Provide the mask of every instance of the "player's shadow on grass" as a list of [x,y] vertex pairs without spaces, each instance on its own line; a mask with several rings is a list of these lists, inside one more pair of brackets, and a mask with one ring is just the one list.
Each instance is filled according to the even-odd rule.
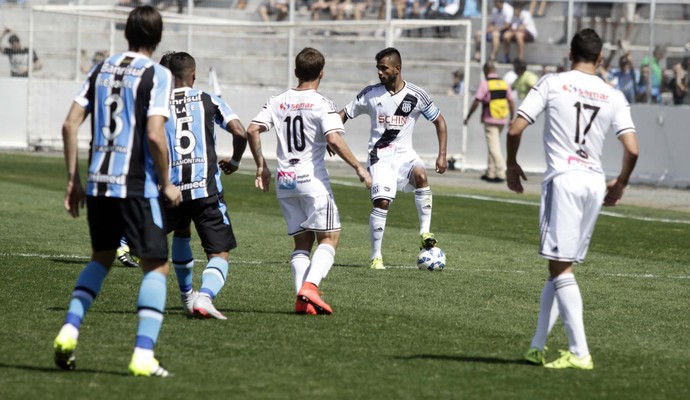
[[522,359],[509,359],[494,357],[471,356],[459,355],[422,354],[414,354],[416,355],[402,356],[394,356],[393,358],[400,360],[415,360],[422,359],[446,361],[467,362],[491,364],[515,364],[526,365],[527,363]]
[[102,374],[120,376],[130,376],[128,373],[117,371],[98,370],[90,369],[78,369],[78,368],[73,371],[66,371],[59,369],[56,367],[36,366],[30,365],[22,365],[18,364],[14,365],[0,362],[0,369],[13,369],[36,372],[60,373],[69,374]]
[[51,261],[55,263],[61,264],[78,265],[84,265],[89,261],[86,259],[76,259],[56,258],[52,258]]

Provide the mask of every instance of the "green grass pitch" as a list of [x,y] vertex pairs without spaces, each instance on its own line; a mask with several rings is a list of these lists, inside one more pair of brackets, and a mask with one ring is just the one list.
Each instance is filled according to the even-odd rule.
[[[690,225],[600,216],[586,262],[575,269],[584,300],[586,332],[595,363],[594,371],[552,370],[530,366],[521,361],[535,328],[541,290],[546,274],[545,263],[536,253],[538,242],[538,207],[447,196],[468,193],[457,187],[435,187],[433,229],[449,261],[444,272],[418,271],[414,265],[417,248],[417,216],[411,196],[402,194],[391,209],[384,241],[385,272],[367,270],[369,197],[362,187],[333,184],[343,228],[335,266],[320,287],[334,310],[333,316],[308,317],[293,315],[294,295],[288,260],[292,247],[273,191],[266,195],[253,188],[252,166],[243,167],[246,173],[223,178],[228,206],[240,247],[232,253],[228,282],[215,302],[229,320],[188,320],[181,310],[174,273],[170,275],[166,315],[156,353],[175,376],[167,380],[128,377],[127,366],[134,342],[136,295],[142,274],[138,270],[114,267],[82,327],[75,372],[58,371],[52,362],[52,341],[62,323],[75,279],[89,257],[90,248],[85,213],[74,221],[63,209],[65,174],[61,157],[0,153],[0,399],[572,399],[690,399]],[[623,206],[615,210],[629,216],[652,215],[688,220],[689,215]],[[549,339],[548,360],[568,343],[559,321]],[[205,264],[198,240],[194,235],[195,287]],[[509,194],[494,197],[537,199]]]

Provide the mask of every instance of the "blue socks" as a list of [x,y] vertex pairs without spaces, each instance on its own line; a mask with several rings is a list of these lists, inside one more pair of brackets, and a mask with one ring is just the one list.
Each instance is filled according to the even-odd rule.
[[209,261],[202,275],[202,284],[200,292],[207,295],[212,299],[215,297],[225,284],[228,271],[228,262],[222,258],[218,257],[212,257]]
[[172,243],[172,261],[177,278],[180,292],[183,293],[188,293],[192,291],[193,268],[194,262],[192,251],[190,243],[191,237],[184,238],[175,236],[173,236]]
[[149,272],[144,275],[141,285],[137,302],[138,316],[139,320],[137,330],[136,343],[136,347],[142,349],[153,349],[158,337],[162,323],[166,299],[166,276],[157,272]]
[[85,315],[91,305],[101,290],[102,284],[109,270],[102,265],[94,261],[90,261],[82,271],[79,276],[72,294],[67,314],[65,320],[65,324],[70,324],[79,329]]

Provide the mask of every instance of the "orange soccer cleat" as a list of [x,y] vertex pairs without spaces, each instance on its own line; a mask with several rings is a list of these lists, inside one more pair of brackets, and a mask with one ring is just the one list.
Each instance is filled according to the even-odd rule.
[[297,296],[299,302],[300,301],[312,305],[315,310],[317,314],[324,314],[329,315],[333,313],[332,309],[327,303],[323,301],[319,295],[317,286],[309,282],[305,282],[299,292]]

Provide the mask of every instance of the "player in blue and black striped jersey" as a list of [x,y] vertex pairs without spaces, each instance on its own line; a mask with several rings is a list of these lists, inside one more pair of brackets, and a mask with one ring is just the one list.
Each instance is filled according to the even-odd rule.
[[[54,342],[55,362],[62,369],[71,370],[75,368],[75,351],[81,323],[88,309],[99,293],[112,264],[122,236],[126,236],[133,251],[141,257],[140,264],[144,273],[137,301],[138,324],[135,348],[129,367],[130,373],[140,376],[168,376],[169,372],[155,359],[153,350],[161,328],[165,307],[168,251],[165,225],[164,202],[176,207],[181,200],[180,191],[169,179],[167,145],[164,126],[169,114],[169,101],[172,81],[170,72],[149,59],[162,37],[163,19],[155,8],[143,5],[131,11],[125,25],[125,36],[129,44],[129,51],[113,55],[93,68],[71,107],[63,126],[64,152],[68,176],[64,207],[75,218],[86,201],[92,249],[92,259],[81,272],[73,290],[65,322]],[[80,124],[91,114],[92,135],[86,191],[82,186],[77,166],[77,134]]]
[[[196,65],[193,57],[186,52],[173,52],[163,56],[160,63],[170,69],[174,78],[174,89],[171,96],[170,109],[172,116],[166,123],[166,132],[169,144],[171,181],[180,188],[182,195],[181,206],[167,213],[168,232],[174,231],[172,243],[172,260],[178,281],[183,308],[188,316],[207,318],[227,319],[224,315],[216,309],[212,302],[224,285],[227,277],[229,252],[237,246],[225,202],[220,176],[221,168],[227,174],[236,171],[247,144],[245,130],[238,117],[223,99],[192,87],[195,80]],[[191,236],[190,222],[193,221],[208,259],[208,263],[203,273],[199,292],[194,291],[192,283],[194,261],[190,244]],[[233,154],[230,160],[218,161],[216,151],[216,138],[214,123],[233,134]]]

